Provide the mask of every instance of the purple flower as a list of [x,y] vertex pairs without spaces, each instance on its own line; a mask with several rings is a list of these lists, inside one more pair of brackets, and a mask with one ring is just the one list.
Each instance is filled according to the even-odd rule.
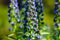
[[14,15],[15,19],[17,16],[15,13]]
[[33,40],[30,38],[28,38],[28,40]]
[[55,10],[54,13],[58,13],[58,10]]
[[15,12],[18,13],[19,13],[19,9],[15,9]]
[[21,28],[22,28],[21,24],[20,27]]
[[35,31],[37,31],[37,28],[34,28]]
[[28,29],[30,29],[30,26],[28,26]]
[[7,30],[11,31],[14,29],[10,28]]
[[32,34],[33,37],[36,35]]
[[27,12],[26,11],[27,15],[31,14],[28,12]]
[[37,36],[38,40],[40,37],[41,36]]
[[15,22],[11,22],[11,25],[14,26],[15,24]]
[[19,18],[17,21],[19,24],[21,22]]

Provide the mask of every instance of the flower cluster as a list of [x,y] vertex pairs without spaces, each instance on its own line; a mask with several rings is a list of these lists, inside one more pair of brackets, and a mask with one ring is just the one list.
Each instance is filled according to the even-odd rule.
[[[9,7],[8,12],[8,18],[9,16],[8,20],[12,27],[8,29],[10,30],[8,31],[13,31],[15,34],[15,32],[17,28],[17,24],[21,24],[20,23],[21,21],[20,20],[20,16],[19,11],[18,4],[17,0],[10,0],[9,2],[8,9]],[[8,37],[9,37],[13,36],[10,34]],[[20,25],[18,25],[18,26],[19,26]],[[11,35],[11,36],[10,36],[10,35]]]
[[[43,40],[43,38],[45,38],[46,37],[46,34],[49,34],[49,33],[45,32],[45,35],[43,31],[49,30],[48,26],[46,26],[43,21],[44,20],[44,14],[43,14],[43,10],[44,10],[43,3],[42,3],[42,0],[25,0],[24,1],[23,0],[21,1],[22,2],[22,7],[20,7],[20,11],[18,7],[19,7],[18,4],[17,0],[10,0],[10,4],[9,4],[9,10],[8,10],[9,22],[13,26],[13,28],[9,28],[9,31],[11,31],[12,30],[16,36],[16,38],[14,38],[14,40],[40,40],[40,39]],[[21,5],[20,5],[21,6]],[[43,33],[43,34],[42,33]],[[9,36],[10,36],[10,35]]]
[[54,24],[56,32],[55,38],[56,37],[60,38],[59,37],[59,33],[60,23],[60,7],[59,0],[55,0],[55,5],[54,14],[55,12],[54,20]]

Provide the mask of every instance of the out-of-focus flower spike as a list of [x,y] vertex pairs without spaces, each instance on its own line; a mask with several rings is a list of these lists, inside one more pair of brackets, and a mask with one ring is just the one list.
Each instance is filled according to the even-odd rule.
[[[9,30],[12,30],[12,32],[15,32],[17,27],[17,23],[20,23],[20,17],[19,17],[20,15],[19,15],[18,1],[17,0],[9,0],[10,1],[8,5],[9,10],[8,10],[8,16],[10,17],[8,18],[9,19],[9,22],[11,25],[12,26],[12,29],[10,27]],[[13,30],[12,30],[13,29]]]
[[[60,15],[60,5],[59,7],[60,3],[59,5],[59,0],[55,0],[55,4],[54,13],[55,13],[54,20],[54,24],[55,32],[56,34],[54,35],[58,38],[55,39],[59,39],[59,29],[58,28],[60,27],[59,23],[60,25],[60,20],[59,22],[60,18],[59,19]],[[58,32],[58,33],[57,34],[57,32]]]

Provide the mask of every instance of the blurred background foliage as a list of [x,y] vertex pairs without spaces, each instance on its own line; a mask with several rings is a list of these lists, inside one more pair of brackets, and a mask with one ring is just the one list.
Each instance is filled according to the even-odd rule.
[[[8,31],[9,26],[8,19],[8,0],[0,0],[0,40],[7,40],[6,35],[8,35],[10,33],[12,33]],[[54,10],[54,0],[43,0],[44,6],[44,20],[45,24],[48,24],[51,28],[52,31],[53,29],[53,23],[54,25],[53,21],[54,13],[53,14]]]

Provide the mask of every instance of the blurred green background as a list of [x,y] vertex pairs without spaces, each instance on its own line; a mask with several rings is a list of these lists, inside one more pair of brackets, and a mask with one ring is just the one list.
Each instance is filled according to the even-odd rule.
[[[11,32],[8,31],[9,26],[8,19],[8,10],[7,3],[8,5],[8,0],[0,0],[0,40],[7,40],[6,35],[10,34]],[[44,6],[44,20],[45,24],[48,24],[51,28],[53,31],[52,27],[53,29],[53,20],[54,12],[53,14],[54,10],[54,0],[43,0]]]

